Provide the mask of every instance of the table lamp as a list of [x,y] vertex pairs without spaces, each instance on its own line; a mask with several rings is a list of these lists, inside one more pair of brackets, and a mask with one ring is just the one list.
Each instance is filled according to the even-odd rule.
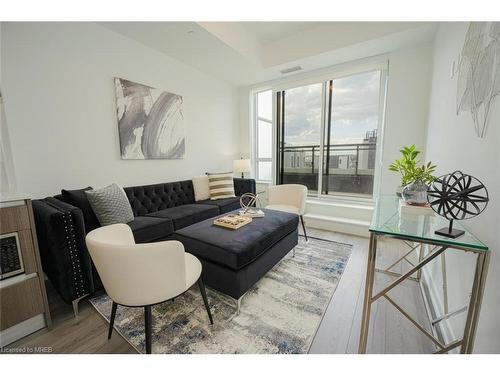
[[244,178],[244,173],[250,173],[251,166],[250,163],[250,159],[237,159],[239,160],[234,160],[233,165],[233,173],[241,173],[241,178]]

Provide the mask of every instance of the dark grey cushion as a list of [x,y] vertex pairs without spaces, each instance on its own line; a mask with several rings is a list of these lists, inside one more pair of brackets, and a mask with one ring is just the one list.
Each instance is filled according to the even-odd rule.
[[157,218],[145,216],[139,216],[134,218],[134,220],[128,223],[133,232],[134,238],[137,243],[146,243],[155,241],[163,239],[171,234],[174,230],[173,223],[170,219],[162,218]]
[[128,223],[134,219],[134,215],[132,209],[125,193],[122,188],[115,184],[113,184],[100,189],[90,190],[85,191],[90,204],[99,221],[100,224],[104,226],[119,223]]
[[175,232],[172,237],[182,242],[187,250],[194,255],[212,262],[224,265],[232,269],[237,270],[252,262],[283,238],[298,229],[299,215],[272,210],[263,209],[267,215],[263,218],[254,218],[252,222],[236,230],[227,229],[213,225],[213,220],[206,220]]
[[61,194],[63,201],[72,205],[82,210],[84,220],[85,228],[87,233],[96,228],[100,226],[99,222],[86,196],[85,191],[92,190],[92,187],[88,187],[83,189],[69,190],[61,189]]
[[209,199],[196,202],[198,204],[204,204],[217,206],[219,209],[219,213],[221,214],[229,212],[241,208],[240,205],[239,200],[240,202],[240,197],[233,197],[229,198],[224,198],[216,200],[213,200]]
[[174,224],[174,229],[178,230],[198,222],[218,215],[218,208],[212,205],[192,204],[185,204],[185,205],[174,207],[151,213],[145,216],[151,217],[168,218],[172,220]]

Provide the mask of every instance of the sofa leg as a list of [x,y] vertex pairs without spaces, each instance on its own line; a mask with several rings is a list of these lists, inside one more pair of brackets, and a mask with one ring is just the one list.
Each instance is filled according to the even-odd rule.
[[79,309],[78,305],[80,301],[84,298],[88,296],[88,294],[85,294],[85,295],[78,298],[72,301],[72,305],[75,319],[76,318],[78,318],[79,313]]
[[303,231],[306,241],[308,241],[308,239],[305,226],[303,217],[304,216],[300,215],[300,219],[302,226]]

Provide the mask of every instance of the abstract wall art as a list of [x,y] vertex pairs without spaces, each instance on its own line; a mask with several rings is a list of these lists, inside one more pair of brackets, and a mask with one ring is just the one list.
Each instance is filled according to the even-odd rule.
[[457,100],[457,115],[463,112],[470,112],[474,123],[476,135],[481,138],[486,136],[489,116],[492,110],[495,98],[500,94],[500,22],[471,22],[469,26],[459,60],[458,69]]
[[182,96],[120,78],[115,78],[115,86],[117,102],[117,113],[121,155],[122,159],[183,159],[185,154],[185,138],[183,120],[183,101]]

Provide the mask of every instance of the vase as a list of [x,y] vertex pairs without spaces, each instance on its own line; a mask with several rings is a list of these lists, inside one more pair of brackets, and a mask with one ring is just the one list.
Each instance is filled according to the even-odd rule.
[[402,192],[402,196],[405,203],[411,205],[425,206],[428,203],[427,198],[427,192],[428,186],[421,180],[415,180],[415,181],[405,186]]

